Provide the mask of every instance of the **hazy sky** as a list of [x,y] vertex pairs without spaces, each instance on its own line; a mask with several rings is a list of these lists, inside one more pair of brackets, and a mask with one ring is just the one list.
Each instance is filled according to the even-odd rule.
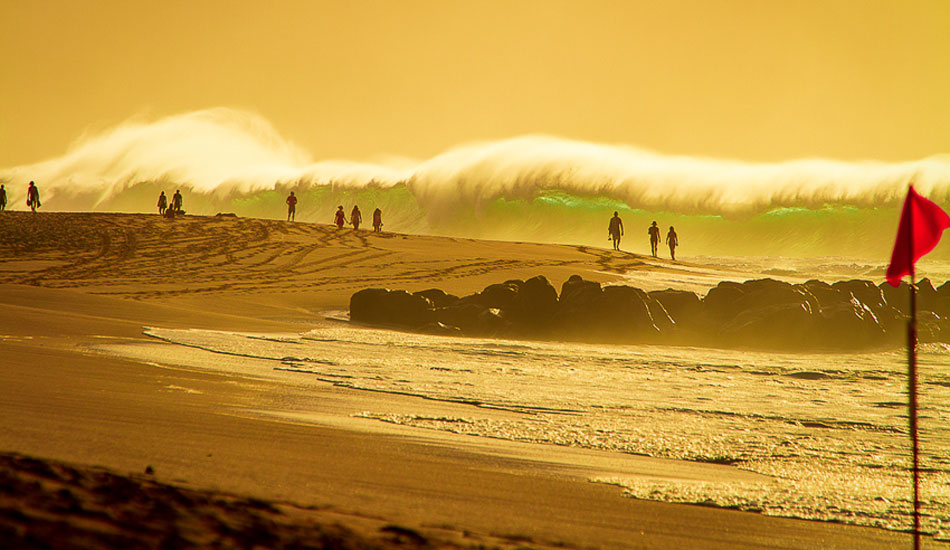
[[569,1],[256,1],[0,0],[0,161],[0,166],[14,166],[60,155],[82,132],[95,132],[136,115],[156,117],[219,105],[257,111],[316,158],[370,159],[387,154],[424,158],[465,142],[540,133],[584,140],[635,145],[667,153],[770,161],[815,156],[845,159],[911,160],[950,151],[950,1],[801,1],[757,0],[613,2]]

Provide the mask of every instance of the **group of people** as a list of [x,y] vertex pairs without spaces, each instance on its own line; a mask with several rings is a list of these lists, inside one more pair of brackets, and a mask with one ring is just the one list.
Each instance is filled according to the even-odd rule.
[[[358,206],[355,204],[350,214],[350,224],[357,230],[362,222],[362,216]],[[342,229],[346,222],[344,207],[339,205],[334,217],[334,222],[338,228]],[[382,214],[381,209],[376,208],[373,214],[373,227],[374,232],[381,232],[381,228],[383,224],[381,218]]]
[[159,196],[157,205],[161,216],[169,218],[173,218],[184,213],[182,209],[183,203],[183,198],[179,190],[178,189],[172,197],[171,208],[168,207],[168,201],[164,191],[161,191]]
[[[620,240],[624,233],[622,220],[619,216],[618,212],[615,211],[609,223],[608,230],[608,239],[612,240],[614,250],[619,250]],[[657,249],[661,238],[660,229],[654,220],[648,230],[651,247],[651,252],[654,257],[657,257]],[[666,244],[669,246],[671,257],[675,262],[675,249],[678,245],[678,237],[673,226],[670,227],[666,237]]]
[[[31,211],[35,213],[37,208],[41,206],[38,188],[33,181],[30,181],[28,188],[26,205],[31,208]],[[0,184],[0,211],[5,211],[7,203],[7,193],[4,185]]]
[[[172,197],[170,209],[164,190],[160,193],[157,204],[160,215],[170,218],[184,213],[182,209],[183,198],[179,189]],[[619,250],[621,238],[624,234],[623,224],[618,212],[615,211],[609,223],[608,230],[608,239],[612,240],[614,250]],[[33,181],[29,181],[27,197],[27,205],[34,212],[41,206],[38,189]],[[652,255],[657,258],[657,249],[661,239],[658,223],[654,220],[648,230]],[[675,261],[675,249],[678,245],[678,237],[673,226],[670,226],[665,242],[669,246],[671,257]],[[294,221],[296,207],[298,200],[292,190],[286,200],[288,207],[288,221]],[[359,207],[355,205],[350,213],[349,222],[355,230],[359,228],[362,221],[362,216]],[[338,228],[343,228],[346,223],[344,208],[341,204],[335,213],[334,222]],[[373,226],[374,232],[380,232],[383,224],[381,209],[376,208],[373,214]],[[6,210],[7,198],[6,191],[4,185],[0,184],[0,211]]]

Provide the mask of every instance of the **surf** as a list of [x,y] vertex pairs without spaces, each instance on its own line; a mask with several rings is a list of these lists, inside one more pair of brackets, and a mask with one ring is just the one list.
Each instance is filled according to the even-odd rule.
[[[911,180],[920,192],[940,204],[950,201],[950,155],[898,163],[804,159],[772,163],[668,155],[629,145],[598,144],[540,135],[466,144],[424,160],[391,157],[363,160],[319,159],[284,137],[270,122],[255,113],[229,108],[215,108],[148,120],[136,118],[98,133],[80,137],[63,155],[39,163],[0,169],[0,181],[6,184],[12,206],[23,204],[28,180],[40,185],[45,211],[151,212],[159,192],[183,189],[188,213],[209,215],[228,211],[244,217],[283,218],[287,193],[294,190],[299,198],[297,220],[330,224],[336,206],[358,204],[365,213],[381,207],[386,230],[457,237],[606,246],[606,223],[615,210],[625,220],[625,243],[646,242],[646,228],[654,219],[662,227],[675,226],[682,242],[681,255],[830,256],[887,259],[901,201]],[[937,248],[934,259],[950,260],[950,252]]]

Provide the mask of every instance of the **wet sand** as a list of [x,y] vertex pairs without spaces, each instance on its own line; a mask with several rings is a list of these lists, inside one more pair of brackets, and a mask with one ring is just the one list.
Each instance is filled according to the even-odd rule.
[[[36,481],[36,465],[20,466],[8,453],[35,457],[65,472],[58,460],[87,473],[92,465],[131,480],[143,501],[181,501],[175,491],[193,491],[168,519],[143,517],[131,523],[144,532],[187,533],[199,547],[222,535],[209,515],[244,525],[258,521],[291,540],[339,524],[352,544],[454,547],[683,548],[891,548],[912,543],[908,535],[861,527],[768,517],[753,513],[625,499],[618,488],[586,481],[594,473],[723,479],[753,475],[733,468],[489,440],[383,424],[351,416],[376,400],[403,400],[411,397],[372,394],[332,387],[276,403],[266,380],[226,376],[163,363],[160,350],[150,362],[135,362],[102,355],[91,349],[101,343],[156,343],[142,335],[143,326],[301,333],[331,310],[345,311],[350,293],[370,285],[419,290],[436,286],[462,295],[506,279],[545,274],[557,287],[573,273],[604,282],[629,277],[652,280],[657,287],[701,288],[733,274],[718,269],[582,247],[490,242],[339,230],[329,226],[275,221],[192,217],[166,221],[155,216],[110,214],[6,213],[0,217],[0,441],[5,479]],[[94,488],[70,488],[79,505],[57,506],[54,497],[74,475],[57,474],[49,483],[5,483],[0,494],[0,535],[28,533],[55,539],[58,531],[36,528],[35,518],[63,521],[85,531],[108,530],[77,512],[97,506]],[[319,403],[325,415],[316,419],[294,418],[293,399]],[[266,502],[254,520],[242,498]],[[101,504],[105,513],[120,514],[121,502]],[[283,416],[260,412],[284,410]]]

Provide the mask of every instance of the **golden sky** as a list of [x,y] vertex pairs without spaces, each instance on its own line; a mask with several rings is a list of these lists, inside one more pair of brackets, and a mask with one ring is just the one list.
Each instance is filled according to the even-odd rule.
[[342,158],[362,160],[390,154],[424,158],[465,142],[541,133],[588,141],[632,144],[666,153],[770,161],[816,156],[843,159],[911,160],[950,151],[950,1],[791,1],[769,0],[639,1],[471,1],[167,0],[148,2],[121,0],[0,0],[0,149],[0,166],[21,165],[60,155],[82,132],[95,132],[136,115],[156,117],[220,105],[257,111],[317,159]]

